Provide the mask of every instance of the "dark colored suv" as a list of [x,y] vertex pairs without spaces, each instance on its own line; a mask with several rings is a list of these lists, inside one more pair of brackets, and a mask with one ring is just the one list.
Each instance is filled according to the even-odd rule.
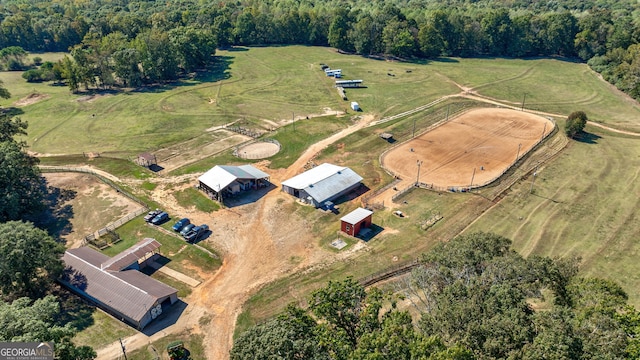
[[154,217],[151,221],[152,224],[157,225],[161,224],[168,220],[169,220],[169,215],[165,212],[161,212],[161,213]]
[[187,218],[183,218],[175,223],[172,228],[174,231],[178,232],[183,229],[186,225],[190,224],[190,220]]

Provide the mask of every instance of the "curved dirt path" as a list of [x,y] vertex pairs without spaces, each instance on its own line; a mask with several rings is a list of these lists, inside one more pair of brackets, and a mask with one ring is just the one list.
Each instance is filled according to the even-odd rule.
[[373,115],[364,115],[357,123],[346,128],[312,145],[290,166],[281,174],[281,179],[287,179],[298,174],[303,170],[305,165],[311,161],[321,151],[330,145],[343,138],[367,126],[374,119]]

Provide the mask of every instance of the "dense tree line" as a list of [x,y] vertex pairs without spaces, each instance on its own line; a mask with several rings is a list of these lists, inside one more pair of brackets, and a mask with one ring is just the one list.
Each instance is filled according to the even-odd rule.
[[[112,85],[134,86],[140,83],[174,79],[180,71],[189,71],[205,65],[211,48],[232,45],[297,44],[332,46],[344,51],[367,55],[427,58],[442,56],[558,56],[578,57],[588,62],[608,80],[635,97],[640,97],[637,48],[640,37],[640,20],[637,16],[640,5],[635,1],[591,0],[526,1],[480,0],[471,2],[463,0],[392,0],[373,2],[326,0],[317,2],[284,0],[209,3],[192,0],[179,1],[116,1],[98,0],[88,2],[3,0],[0,4],[0,48],[18,46],[30,51],[65,51],[73,49],[77,70],[68,62],[63,74],[75,91],[79,86]],[[110,44],[102,43],[106,36]]]
[[[394,296],[374,287],[367,291],[350,277],[343,281],[332,282],[311,294],[307,311],[292,304],[278,317],[248,330],[236,339],[231,354],[232,359],[504,359],[637,359],[640,354],[640,313],[627,304],[627,296],[618,284],[607,280],[578,277],[577,272],[577,259],[555,260],[535,256],[525,259],[510,248],[511,240],[491,234],[477,233],[459,237],[437,246],[422,258],[422,264],[412,272],[411,276],[399,282]],[[397,308],[398,293],[411,304],[419,314],[414,319],[407,310]],[[545,304],[541,310],[534,309],[533,302]]]
[[[55,354],[57,359],[72,360],[86,360],[96,358],[96,353],[92,348],[85,346],[76,347],[71,340],[78,330],[69,323],[62,320],[59,300],[52,294],[56,280],[64,270],[61,258],[65,247],[46,232],[24,220],[44,210],[45,183],[37,167],[38,160],[26,153],[26,143],[16,140],[16,136],[26,135],[27,124],[18,118],[12,117],[6,112],[0,117],[0,341],[51,341],[55,343]],[[9,93],[0,83],[0,97],[9,98]]]

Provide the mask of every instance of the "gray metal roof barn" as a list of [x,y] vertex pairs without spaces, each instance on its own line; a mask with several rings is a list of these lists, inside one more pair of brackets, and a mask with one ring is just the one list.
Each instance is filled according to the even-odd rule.
[[71,290],[88,299],[107,312],[138,329],[142,329],[171,305],[177,301],[177,290],[138,271],[139,266],[145,266],[145,261],[152,259],[159,244],[153,239],[145,239],[113,258],[109,257],[89,247],[84,247],[67,250],[62,258],[65,264],[65,270],[60,282]]
[[311,203],[316,207],[322,207],[324,203],[335,199],[355,189],[361,185],[362,177],[349,168],[326,163],[324,163],[292,178],[282,182],[282,190],[287,193],[301,199],[306,202]]

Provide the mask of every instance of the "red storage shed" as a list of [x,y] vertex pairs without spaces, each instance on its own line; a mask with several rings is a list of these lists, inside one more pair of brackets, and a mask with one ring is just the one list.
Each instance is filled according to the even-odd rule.
[[348,214],[341,218],[341,231],[349,235],[353,236],[357,236],[361,229],[371,226],[372,222],[372,216],[373,212],[369,210],[362,208],[357,208],[357,209]]

